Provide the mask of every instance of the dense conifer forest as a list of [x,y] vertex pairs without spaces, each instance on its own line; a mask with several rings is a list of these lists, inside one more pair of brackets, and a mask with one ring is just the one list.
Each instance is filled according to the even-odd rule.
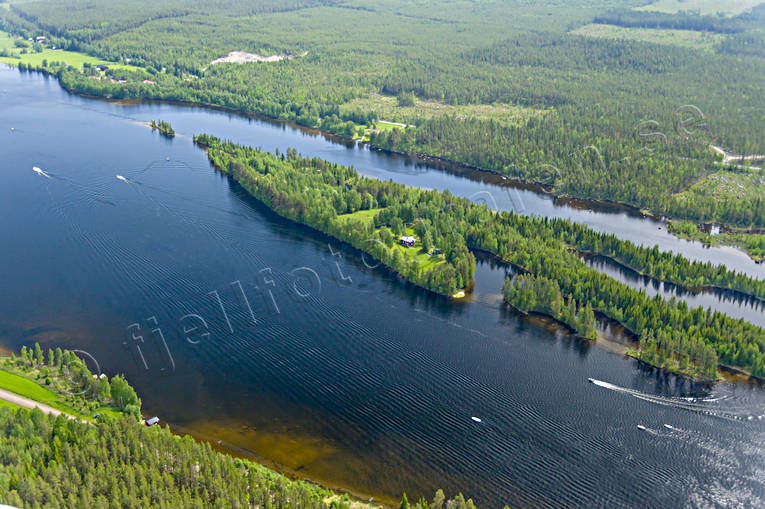
[[[671,231],[686,238],[743,245],[753,257],[765,258],[765,113],[765,4],[720,0],[720,12],[695,10],[695,0],[686,0],[678,11],[660,10],[646,0],[420,0],[254,0],[166,0],[0,0],[0,62],[51,75],[69,92],[115,99],[152,99],[213,106],[263,115],[365,142],[377,150],[437,157],[535,184],[555,195],[619,203],[671,220]],[[514,267],[501,289],[504,302],[522,313],[539,313],[567,325],[578,337],[594,341],[604,320],[620,323],[638,339],[629,354],[659,369],[716,381],[722,364],[765,378],[765,330],[739,318],[638,291],[587,265],[583,255],[598,254],[639,273],[691,290],[716,288],[765,300],[765,283],[729,269],[625,241],[570,221],[496,211],[450,194],[361,177],[354,169],[289,151],[270,153],[200,134],[193,140],[206,150],[211,163],[275,213],[345,242],[412,284],[448,298],[460,298],[473,287],[478,250]],[[124,377],[98,375],[71,352],[33,347],[3,360],[1,374],[19,376],[39,389],[76,388],[51,395],[50,403],[75,418],[0,404],[0,502],[23,507],[155,507],[362,508],[368,505],[307,482],[292,480],[253,462],[220,453],[206,443],[172,434],[168,427],[141,425],[141,400]],[[401,499],[400,509],[475,509],[461,494],[449,501],[440,490],[432,501]],[[727,233],[715,240],[698,228],[699,223],[719,223]],[[151,127],[170,138],[176,133],[168,122],[151,120]],[[614,35],[594,37],[586,28],[595,26]],[[695,35],[685,39],[668,37],[669,32]]]
[[[100,75],[65,66],[47,65],[69,91],[119,98],[143,97],[211,104],[292,120],[349,137],[372,125],[369,143],[378,148],[438,156],[549,185],[556,193],[600,200],[616,200],[660,214],[701,221],[714,221],[741,226],[765,226],[764,193],[704,195],[690,189],[722,168],[710,144],[741,154],[765,153],[765,118],[761,113],[765,68],[761,47],[765,14],[763,5],[731,16],[700,14],[691,10],[671,13],[634,10],[639,1],[516,2],[446,3],[436,0],[415,4],[394,0],[369,5],[351,0],[332,1],[252,2],[224,1],[203,4],[182,0],[157,5],[144,2],[117,3],[112,0],[11,2],[8,9],[0,9],[1,28],[24,37],[46,34],[51,45],[134,66],[138,69],[116,69]],[[645,41],[587,37],[569,32],[592,22],[612,26],[688,30],[723,37],[712,51]],[[278,62],[237,64],[211,62],[233,50],[295,56]],[[384,111],[391,121],[412,120],[411,112],[424,105],[438,105],[440,114],[417,117],[409,129],[374,129],[374,122]],[[387,96],[400,99],[392,112],[379,101]],[[481,113],[467,115],[461,109],[481,105]],[[518,116],[501,113],[518,107]]]
[[[0,410],[0,502],[22,508],[115,508],[244,508],[347,509],[379,506],[355,502],[346,495],[338,495],[307,482],[295,481],[255,463],[215,451],[208,443],[198,442],[189,436],[174,436],[167,427],[146,427],[129,417],[105,418],[93,426],[61,416],[54,417],[39,410],[11,409],[3,406]],[[449,501],[439,490],[431,502],[423,500],[410,504],[404,495],[402,507],[417,509],[475,509],[474,503],[460,495]]]
[[[173,508],[284,508],[371,509],[380,505],[362,503],[305,481],[295,481],[256,463],[218,452],[205,442],[198,442],[190,436],[173,435],[167,426],[146,427],[139,419],[141,402],[135,391],[121,375],[108,378],[93,375],[82,358],[69,350],[49,349],[47,355],[37,342],[33,348],[22,347],[20,353],[0,360],[0,373],[21,373],[27,380],[37,380],[45,389],[65,395],[69,412],[79,409],[101,409],[97,418],[75,419],[65,413],[55,416],[36,408],[31,411],[11,404],[0,404],[0,502],[22,508],[114,508],[168,507]],[[448,501],[439,489],[430,503],[422,499],[410,505],[404,493],[401,506],[417,509],[476,509],[471,500],[466,500],[461,494]],[[114,404],[122,412],[102,411],[104,402]],[[3,379],[3,387],[16,388]],[[65,379],[51,384],[50,377]]]
[[[667,352],[658,365],[672,368],[675,361],[685,371],[716,379],[718,361],[745,369],[755,375],[765,374],[765,330],[709,309],[689,308],[684,302],[649,297],[584,264],[563,239],[576,240],[578,230],[581,244],[589,247],[598,244],[597,235],[565,221],[529,218],[509,212],[497,212],[446,192],[423,190],[361,177],[355,170],[315,158],[302,158],[292,149],[280,155],[222,141],[210,135],[199,135],[194,140],[205,149],[214,166],[228,173],[256,198],[280,214],[346,242],[371,255],[413,283],[446,296],[471,281],[476,262],[470,250],[483,250],[513,265],[530,276],[504,286],[507,300],[523,311],[539,311],[566,322],[585,337],[593,337],[591,314],[593,310],[623,324],[658,350]],[[628,252],[636,264],[676,267],[692,281],[694,271],[714,273],[710,266],[686,262],[655,250],[640,251],[632,245],[604,236],[605,253]],[[429,237],[445,258],[442,263],[431,264],[400,254],[390,233],[405,233],[407,225],[422,238]],[[563,303],[573,307],[573,313],[563,314]],[[561,306],[545,300],[547,294]],[[541,292],[532,300],[530,290]]]

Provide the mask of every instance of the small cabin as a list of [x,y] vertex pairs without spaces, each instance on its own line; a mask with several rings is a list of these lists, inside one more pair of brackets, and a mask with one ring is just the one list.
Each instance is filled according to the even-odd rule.
[[159,420],[159,418],[155,416],[145,420],[145,425],[148,426],[152,426],[158,424]]
[[401,236],[400,241],[403,246],[408,247],[413,247],[417,239],[413,236]]
[[110,68],[108,66],[101,64],[99,65],[97,65],[96,68],[99,71],[106,71]]

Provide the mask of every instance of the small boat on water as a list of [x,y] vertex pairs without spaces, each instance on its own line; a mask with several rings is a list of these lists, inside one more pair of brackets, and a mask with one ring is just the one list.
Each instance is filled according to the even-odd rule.
[[664,424],[664,427],[669,430],[673,430],[675,428],[672,425],[668,424]]
[[470,418],[472,419],[472,420],[479,423],[483,421],[479,418],[474,416]]
[[129,182],[127,178],[121,175],[116,175],[116,178],[125,182]]
[[647,428],[643,425],[637,425],[637,428],[642,431],[646,431]]
[[34,172],[38,174],[47,178],[50,178],[50,176],[44,171],[38,167],[37,168],[36,166],[32,168]]

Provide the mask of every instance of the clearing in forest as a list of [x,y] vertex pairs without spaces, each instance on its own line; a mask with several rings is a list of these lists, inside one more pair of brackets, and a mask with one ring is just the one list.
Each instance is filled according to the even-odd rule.
[[293,55],[285,54],[280,54],[268,56],[262,56],[258,54],[241,51],[231,51],[228,55],[219,58],[211,62],[211,64],[224,63],[234,63],[241,64],[255,62],[274,62],[293,58]]
[[698,11],[703,15],[722,13],[728,16],[734,16],[754,7],[762,3],[762,0],[658,0],[650,4],[638,8],[634,10],[651,11],[655,11],[669,13],[676,13],[680,11]]

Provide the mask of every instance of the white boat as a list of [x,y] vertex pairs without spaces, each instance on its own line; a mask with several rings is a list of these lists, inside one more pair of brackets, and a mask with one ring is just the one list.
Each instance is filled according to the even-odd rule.
[[34,172],[35,172],[39,175],[46,177],[46,178],[50,178],[50,176],[44,171],[40,168],[35,166],[35,167],[32,168]]
[[668,424],[664,424],[664,427],[669,430],[673,430],[675,428],[672,425]]
[[472,419],[472,420],[479,423],[483,421],[479,418],[474,416],[470,418]]
[[637,428],[642,431],[646,431],[647,428],[645,426],[641,425],[637,425]]
[[116,178],[125,182],[129,182],[127,178],[121,175],[116,175]]

